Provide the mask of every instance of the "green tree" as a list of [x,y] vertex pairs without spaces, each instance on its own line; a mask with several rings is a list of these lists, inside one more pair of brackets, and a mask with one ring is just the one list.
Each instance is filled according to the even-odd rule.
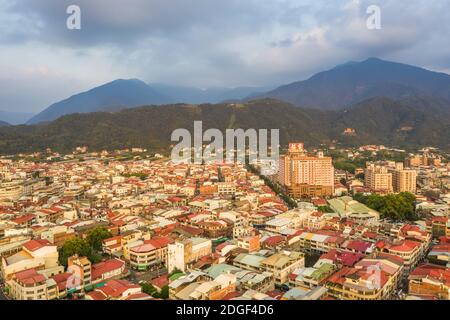
[[75,237],[67,240],[59,250],[59,260],[62,265],[67,267],[67,262],[68,258],[76,254],[80,256],[84,256],[89,257],[91,254],[91,248],[87,242],[79,237]]
[[175,267],[172,271],[172,273],[171,271],[168,275],[168,279],[169,278],[176,274],[181,273],[183,272],[179,269]]
[[163,299],[168,299],[169,297],[169,286],[167,285],[163,287],[159,295],[160,298]]
[[417,215],[415,211],[415,204],[416,198],[413,194],[406,192],[398,194],[391,194],[383,196],[376,194],[365,196],[359,193],[354,196],[354,199],[366,205],[370,208],[380,212],[383,218],[386,218],[398,221],[407,220],[417,220]]
[[147,294],[153,297],[157,298],[158,294],[158,291],[153,285],[146,282],[142,282],[144,283],[141,283],[142,291]]
[[91,248],[99,252],[102,248],[102,241],[106,239],[112,237],[112,235],[110,231],[104,228],[100,227],[88,231],[86,239]]

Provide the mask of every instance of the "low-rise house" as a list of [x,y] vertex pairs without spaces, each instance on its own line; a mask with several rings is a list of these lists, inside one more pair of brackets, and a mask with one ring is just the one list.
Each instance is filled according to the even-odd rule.
[[447,267],[428,264],[423,264],[414,269],[410,274],[408,278],[409,282],[409,294],[419,296],[431,296],[443,300],[450,300],[450,269]]
[[220,300],[226,295],[236,290],[236,276],[229,274],[221,274],[213,280],[201,283],[190,293],[189,298],[193,300]]
[[404,262],[404,274],[405,276],[416,266],[423,255],[422,243],[416,241],[408,240],[404,240],[394,243],[388,243],[381,241],[376,244],[377,251],[391,254],[400,257]]
[[183,298],[188,297],[191,292],[194,291],[197,286],[201,283],[205,281],[210,281],[212,278],[207,274],[203,272],[199,271],[193,271],[185,275],[181,273],[173,280],[169,284],[169,295],[170,299],[183,300]]
[[90,292],[85,295],[85,300],[129,300],[135,298],[139,300],[146,299],[151,299],[152,297],[142,293],[142,289],[140,285],[134,284],[126,280],[109,280],[105,285]]
[[129,248],[129,260],[131,267],[140,270],[146,270],[150,269],[159,268],[162,266],[167,266],[168,262],[168,245],[172,242],[170,238],[164,237],[161,237],[143,241],[143,243],[133,247]]
[[312,288],[316,287],[324,283],[329,276],[335,271],[335,266],[332,264],[324,262],[324,263],[319,262],[312,267],[306,268],[300,268],[296,269],[293,273],[289,275],[289,282],[291,287],[295,287]]
[[387,300],[393,297],[401,276],[403,265],[398,260],[387,257],[383,258],[370,259],[366,258],[357,263],[354,267],[344,267],[328,278],[326,285],[329,295],[334,298],[342,300]]
[[255,290],[261,292],[266,292],[274,290],[274,278],[272,273],[268,272],[257,272],[245,270],[235,266],[227,264],[215,264],[205,270],[211,278],[215,279],[222,274],[232,274],[236,276],[236,289],[240,291],[250,290]]
[[184,272],[188,267],[190,265],[194,263],[204,256],[212,254],[212,242],[210,239],[200,238],[191,238],[181,241],[177,241],[168,245],[168,271],[171,272],[176,268]]
[[288,282],[288,278],[291,273],[297,268],[304,267],[305,263],[304,253],[293,251],[282,251],[271,256],[261,261],[261,266],[265,271],[273,273],[275,281],[275,284],[282,285]]
[[125,261],[118,259],[108,259],[110,260],[103,261],[99,263],[92,265],[91,276],[92,280],[92,284],[97,284],[108,280],[115,279],[120,279],[128,275],[128,271],[126,267]]
[[59,298],[57,283],[51,278],[49,278],[44,274],[39,273],[36,269],[29,269],[27,270],[18,272],[7,282],[9,289],[9,293],[13,299],[20,300],[51,300]]
[[427,257],[429,262],[435,264],[445,266],[450,269],[450,243],[442,243],[436,245],[432,247]]
[[22,250],[8,257],[2,257],[2,267],[1,265],[2,277],[6,280],[8,280],[16,273],[30,269],[42,270],[46,269],[49,274],[57,274],[63,272],[63,267],[59,266],[58,261],[58,252],[56,247],[46,240],[39,240],[31,240],[22,244]]

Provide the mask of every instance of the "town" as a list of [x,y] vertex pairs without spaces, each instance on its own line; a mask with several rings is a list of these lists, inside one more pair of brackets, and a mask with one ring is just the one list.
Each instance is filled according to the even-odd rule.
[[328,300],[450,300],[450,168],[449,155],[432,147],[412,152],[373,145],[350,148],[332,146],[307,148],[302,142],[292,142],[281,154],[278,174],[268,176],[261,174],[261,163],[173,163],[164,154],[155,154],[141,148],[111,151],[92,152],[86,147],[79,147],[70,154],[63,155],[48,149],[44,152],[0,157],[0,230],[1,284],[0,299],[31,300]]

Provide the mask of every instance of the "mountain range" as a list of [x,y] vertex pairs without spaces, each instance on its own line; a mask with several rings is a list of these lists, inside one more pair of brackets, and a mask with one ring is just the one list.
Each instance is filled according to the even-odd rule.
[[328,110],[334,110],[347,107],[372,97],[382,96],[400,99],[411,97],[426,96],[445,99],[450,101],[450,75],[431,71],[421,68],[409,65],[381,60],[376,58],[370,58],[361,62],[350,62],[336,67],[330,70],[318,73],[306,80],[292,83],[255,97],[256,98],[272,98],[286,101],[298,106]]
[[372,58],[359,62],[350,62],[336,67],[330,70],[318,73],[308,79],[284,85],[272,90],[260,87],[217,88],[203,89],[162,84],[157,83],[149,84],[137,79],[119,79],[82,93],[74,95],[62,101],[53,104],[40,113],[30,119],[27,123],[32,124],[54,120],[61,116],[74,113],[84,113],[102,111],[113,111],[145,105],[157,105],[179,103],[197,104],[206,103],[218,103],[228,101],[248,101],[254,99],[270,98],[288,102],[296,106],[326,110],[335,110],[345,108],[370,98],[383,96],[398,99],[404,99],[410,97],[429,97],[445,99],[450,101],[450,75],[431,71],[414,66]]
[[140,80],[134,79],[127,80],[119,79],[95,88],[85,92],[74,95],[62,101],[53,104],[40,113],[30,119],[26,124],[32,124],[51,121],[56,119],[63,115],[75,113],[86,113],[99,111],[116,110],[127,107],[134,107],[149,104],[160,104],[169,103],[169,99],[163,95],[156,91]]
[[11,125],[7,122],[3,121],[0,120],[0,127],[6,126],[10,126]]
[[[68,151],[79,145],[87,145],[94,149],[109,149],[127,146],[140,146],[150,148],[166,148],[169,144],[170,133],[177,128],[191,128],[194,120],[202,120],[210,128],[280,128],[282,144],[294,140],[301,140],[311,144],[318,144],[336,141],[346,145],[377,143],[407,147],[431,145],[449,149],[450,143],[450,75],[412,66],[372,58],[359,62],[350,62],[317,74],[306,80],[292,83],[263,93],[264,88],[245,87],[232,89],[226,88],[201,89],[160,84],[147,84],[137,79],[120,79],[75,95],[52,105],[31,119],[27,125],[11,126],[6,123],[0,123],[0,153],[10,153],[40,150],[48,146],[61,151]],[[345,128],[355,129],[355,134],[343,135]]]
[[138,79],[119,79],[84,92],[74,95],[62,101],[53,104],[40,113],[30,119],[26,124],[33,124],[55,120],[61,116],[76,113],[85,113],[103,111],[117,111],[121,109],[135,107],[145,105],[157,105],[179,103],[190,103],[194,104],[203,103],[216,103],[228,100],[239,100],[244,98],[251,94],[262,92],[267,88],[248,87],[228,88],[220,88],[200,89],[192,87],[188,87],[174,86],[162,84],[148,84]]
[[[175,104],[159,106],[149,106],[127,109],[116,112],[102,112],[66,115],[52,122],[37,125],[0,127],[0,154],[10,154],[43,150],[48,147],[61,152],[72,151],[76,146],[86,145],[91,150],[113,149],[128,147],[143,147],[151,150],[166,151],[168,147],[175,143],[170,141],[172,131],[179,128],[185,128],[192,131],[194,120],[202,120],[204,129],[217,128],[223,131],[228,128],[280,129],[280,142],[284,145],[291,141],[301,141],[314,146],[335,141],[343,145],[354,146],[365,144],[382,144],[407,148],[432,145],[450,150],[450,105],[445,101],[432,98],[410,98],[401,100],[385,97],[376,97],[360,102],[350,108],[332,111],[302,108],[282,101],[270,99],[254,100],[242,103],[203,104],[199,105]],[[351,135],[344,135],[345,128],[353,128],[356,132]]]

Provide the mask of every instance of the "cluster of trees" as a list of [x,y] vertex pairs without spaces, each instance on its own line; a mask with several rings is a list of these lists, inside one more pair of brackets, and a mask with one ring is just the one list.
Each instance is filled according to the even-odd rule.
[[125,177],[137,177],[141,180],[143,181],[147,179],[148,178],[148,174],[142,173],[123,173],[125,174],[121,174]]
[[397,221],[407,220],[414,221],[418,219],[417,215],[415,211],[415,205],[416,197],[411,193],[407,192],[403,192],[398,194],[391,194],[384,196],[374,194],[367,196],[359,193],[354,196],[354,199],[377,211],[381,213],[382,217]]
[[162,288],[161,291],[159,291],[151,284],[144,282],[142,284],[141,282],[142,291],[147,294],[150,295],[155,298],[160,299],[168,299],[169,297],[169,286],[167,285]]
[[96,263],[101,260],[101,256],[100,252],[102,248],[102,244],[103,240],[112,237],[112,235],[110,231],[102,227],[98,227],[88,231],[85,239],[77,237],[72,238],[67,240],[59,250],[59,260],[61,264],[67,267],[67,261],[69,257],[76,254],[80,256],[86,256],[92,263]]
[[325,206],[318,206],[318,211],[322,212],[323,213],[334,213],[333,209],[331,209],[331,207],[327,205]]
[[[351,173],[355,173],[355,168],[361,168],[365,167],[367,161],[373,161],[388,160],[390,161],[403,162],[407,154],[400,152],[388,150],[384,150],[378,151],[375,156],[370,152],[366,151],[362,152],[361,151],[359,156],[353,159],[349,159],[346,154],[340,151],[333,150],[328,153],[333,157],[334,168],[347,171]],[[364,179],[363,173],[362,176],[356,177],[359,179]]]

